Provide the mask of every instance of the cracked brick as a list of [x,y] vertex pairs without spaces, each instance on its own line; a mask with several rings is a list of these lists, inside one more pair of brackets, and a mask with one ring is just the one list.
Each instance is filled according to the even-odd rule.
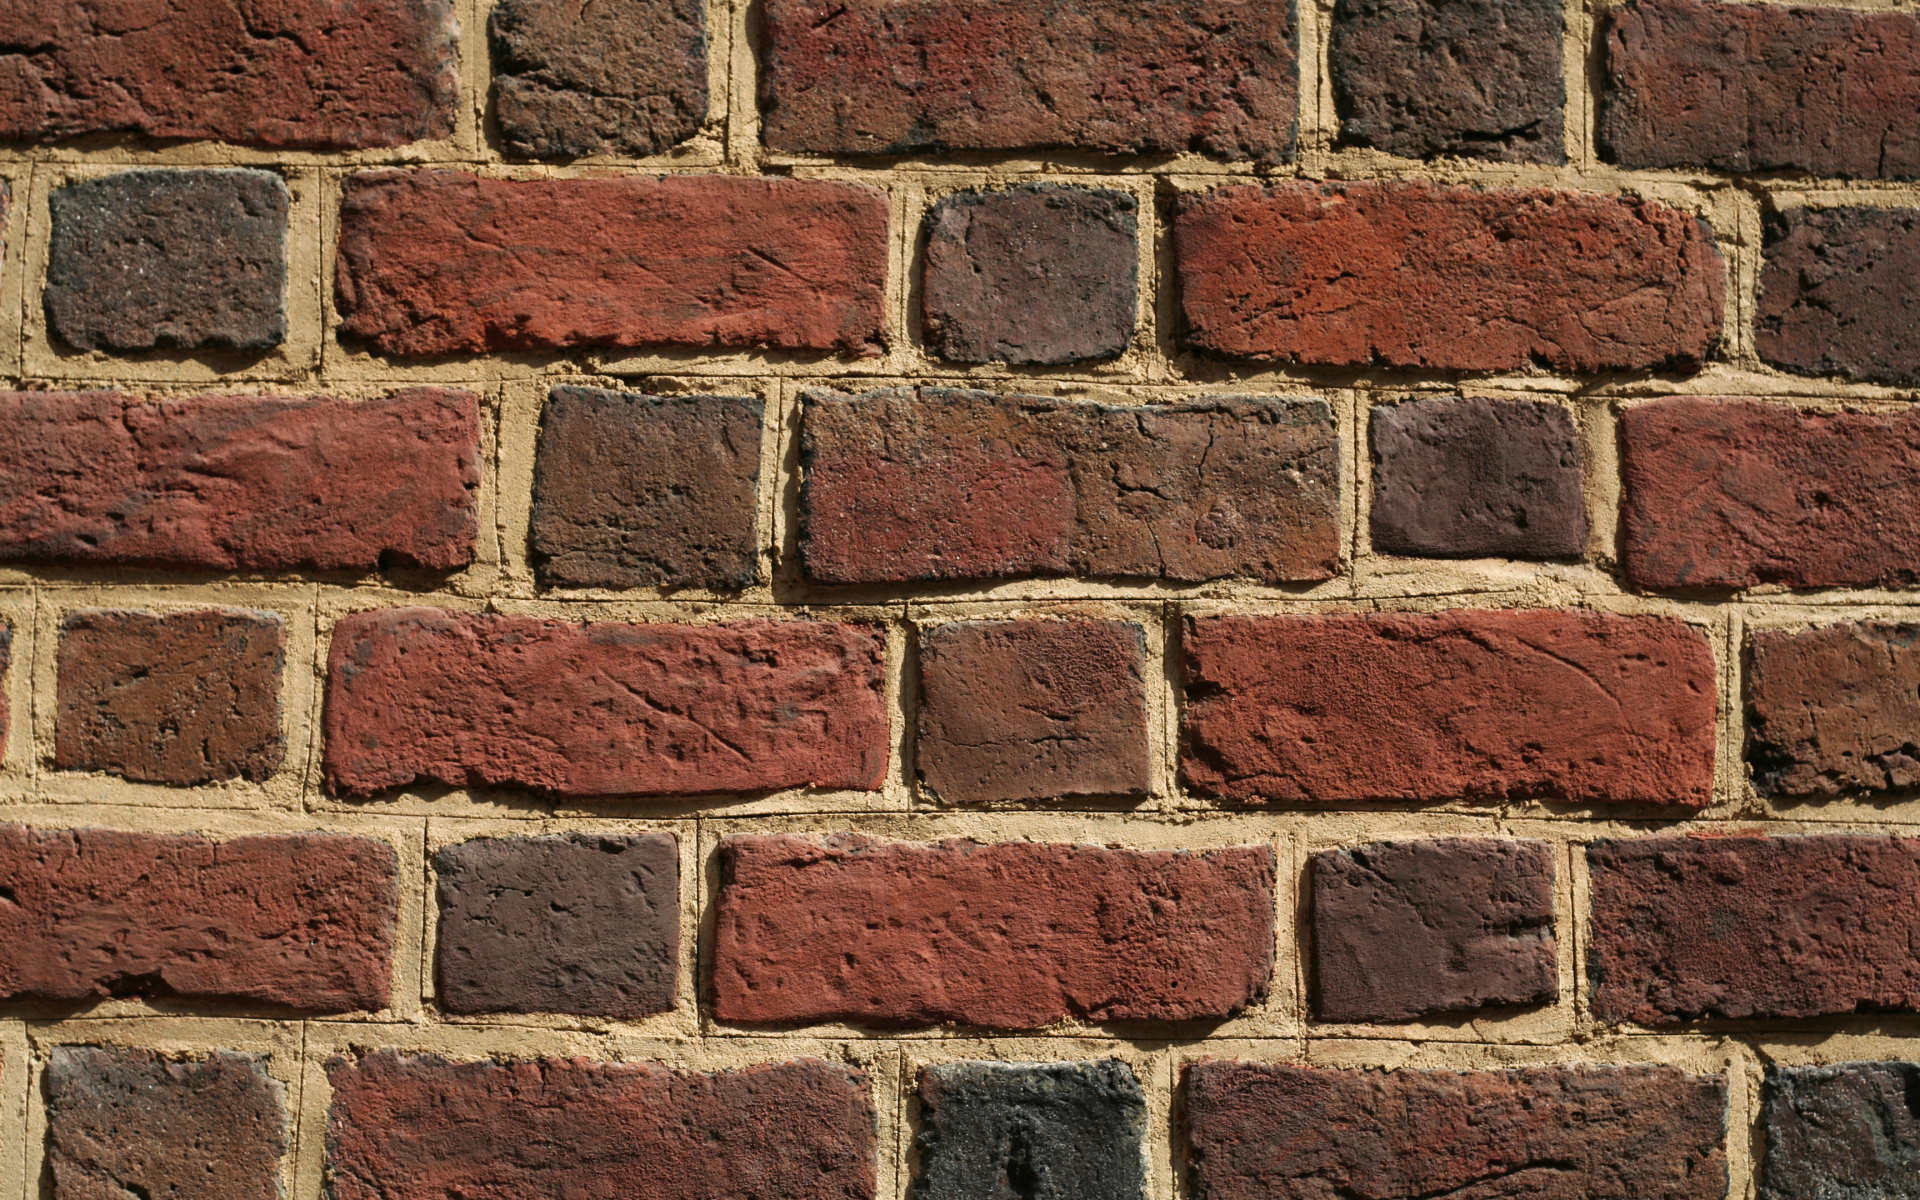
[[1829,1065],[1767,1066],[1762,1117],[1767,1148],[1758,1191],[1759,1200],[1913,1200],[1920,1195],[1920,1066],[1910,1062],[1847,1062]]
[[1755,322],[1756,351],[1766,362],[1792,372],[1896,385],[1920,383],[1920,346],[1912,334],[1920,319],[1920,209],[1877,207],[1800,208],[1768,214]]
[[917,1141],[921,1167],[915,1193],[917,1200],[967,1200],[1021,1193],[1089,1200],[1146,1200],[1144,1141],[1148,1116],[1146,1094],[1129,1064],[1115,1058],[1078,1062],[1040,1063],[962,1061],[922,1067],[918,1090],[924,1113]]
[[1920,785],[1920,625],[1857,621],[1801,631],[1755,630],[1748,638],[1746,758],[1756,787],[1762,794],[1790,798],[1826,798],[1844,794],[1905,791]]

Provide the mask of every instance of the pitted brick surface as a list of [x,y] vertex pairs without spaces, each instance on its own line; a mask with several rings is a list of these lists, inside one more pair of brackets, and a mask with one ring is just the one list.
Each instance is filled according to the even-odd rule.
[[1920,349],[1912,332],[1920,322],[1920,209],[1876,207],[1790,209],[1768,217],[1755,323],[1756,350],[1764,360],[1786,370],[1805,375],[1836,375],[1851,379],[1895,385],[1920,383]]
[[1767,1147],[1758,1193],[1761,1200],[1913,1200],[1920,1192],[1920,1068],[1909,1062],[1852,1062],[1818,1066],[1769,1066],[1766,1075],[1763,1116]]
[[1896,791],[1920,786],[1920,644],[1920,625],[1861,621],[1805,630],[1756,630],[1749,635],[1749,660],[1746,676],[1748,726],[1746,754],[1756,788],[1764,795],[1827,798],[1845,793]]
[[918,1084],[924,1115],[918,1139],[921,1167],[915,1193],[916,1200],[968,1200],[1022,1193],[1086,1200],[1146,1200],[1144,1141],[1148,1116],[1146,1094],[1131,1068],[1118,1058],[1079,1062],[1037,1063],[962,1061],[924,1067]]

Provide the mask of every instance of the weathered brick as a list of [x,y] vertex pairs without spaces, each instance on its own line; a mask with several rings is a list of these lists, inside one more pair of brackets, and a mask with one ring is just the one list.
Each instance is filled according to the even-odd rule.
[[1205,852],[1141,851],[1068,844],[880,841],[862,834],[738,835],[723,840],[713,959],[713,1013],[721,1021],[792,1024],[846,1021],[879,1026],[926,1026],[945,1022],[1010,1029],[1036,1029],[1072,1015],[1095,1021],[1221,1019],[1265,998],[1272,968],[1275,859],[1267,846],[1242,846]]
[[207,139],[280,148],[369,148],[450,136],[458,93],[458,25],[451,0],[268,0],[251,3],[150,4],[94,0],[11,0],[0,7],[0,141],[53,140],[91,133],[125,133],[161,138]]
[[1872,836],[1763,837],[1679,836],[1596,842],[1587,849],[1593,909],[1589,974],[1593,1015],[1602,1022],[1668,1025],[1700,1018],[1794,1018],[1882,1011],[1920,1012],[1920,913],[1893,898],[1912,895],[1920,885],[1920,841]]
[[599,0],[586,6],[565,0],[504,0],[492,10],[489,26],[494,60],[494,115],[509,153],[540,158],[569,158],[590,155],[646,156],[659,153],[697,133],[708,115],[708,76],[705,6],[697,0]]
[[123,352],[165,348],[188,351],[219,347],[258,353],[280,345],[286,339],[286,247],[289,193],[279,174],[253,169],[162,170],[142,168],[54,189],[50,196],[51,231],[44,304],[49,329],[60,341],[78,349]]
[[770,347],[874,356],[883,352],[889,209],[878,188],[830,181],[712,175],[528,180],[484,179],[460,172],[388,170],[353,174],[344,185],[336,278],[344,333],[379,353],[403,357],[593,347]]
[[1630,168],[1702,167],[1731,172],[1786,170],[1852,178],[1910,178],[1920,173],[1920,22],[1909,13],[1677,0],[1637,0],[1605,16],[1606,60],[1600,94],[1599,142],[1606,159]]
[[544,408],[535,468],[531,544],[542,582],[551,586],[623,588],[665,586],[736,590],[753,584],[758,565],[759,482],[764,404],[756,398],[718,396],[656,396],[566,385],[553,387]]
[[1542,0],[1336,0],[1331,31],[1330,66],[1342,141],[1405,157],[1426,158],[1447,154],[1516,162],[1565,163],[1562,6]]
[[1911,1200],[1920,1193],[1920,1066],[1905,1062],[1854,1062],[1829,1065],[1767,1068],[1763,1117],[1767,1148],[1758,1194],[1762,1200]]
[[958,192],[940,201],[929,214],[922,302],[925,338],[932,352],[951,361],[1059,365],[1114,357],[1126,351],[1134,332],[1138,261],[1136,199],[1128,192],[1039,183],[990,192]]
[[13,633],[12,627],[0,621],[0,760],[4,760],[9,742],[11,712],[7,693],[6,680],[11,664]]
[[975,1200],[982,1197],[1042,1195],[1091,1200],[1146,1200],[1143,1145],[1148,1110],[1144,1091],[1129,1065],[1119,1059],[1056,1063],[954,1062],[923,1067],[918,1086],[924,1114],[917,1142],[921,1163],[916,1195],[921,1200]]
[[161,614],[130,610],[84,609],[71,612],[62,623],[57,656],[57,711],[54,766],[62,770],[101,771],[138,781],[188,786],[238,778],[263,781],[279,769],[287,749],[281,725],[281,686],[286,654],[286,625],[279,613],[232,609],[204,609]]
[[205,396],[153,404],[112,392],[0,392],[0,561],[234,570],[333,569],[363,571],[388,564],[452,570],[472,561],[478,529],[479,409],[473,393],[418,387],[388,398],[357,403],[312,396]]
[[820,583],[862,583],[1068,574],[1201,580],[1240,575],[1268,582],[1319,580],[1334,575],[1340,557],[1337,440],[1330,408],[1322,401],[1219,396],[1184,405],[1114,406],[935,388],[902,388],[849,396],[818,389],[804,394],[800,551],[805,573]]
[[1773,583],[1799,588],[1834,586],[1910,587],[1920,582],[1920,566],[1909,549],[1920,542],[1920,413],[1813,412],[1742,398],[1674,397],[1623,412],[1618,427],[1624,493],[1621,510],[1621,561],[1630,582],[1640,588],[1744,588]]
[[884,699],[885,632],[865,624],[764,620],[708,625],[588,623],[410,607],[358,613],[337,623],[329,652],[324,767],[330,792],[359,798],[429,780],[455,787],[518,786],[562,796],[675,795],[762,791],[805,786],[871,790],[881,786],[891,741]]
[[476,839],[441,849],[434,858],[439,904],[436,950],[438,1003],[451,1013],[549,1012],[633,1019],[672,1010],[676,1005],[679,957],[679,848],[674,834],[657,832],[626,835],[578,832],[550,837]]
[[1369,844],[1323,851],[1311,857],[1313,1004],[1318,1019],[1347,1022],[1403,1021],[1430,1014],[1470,1012],[1485,1007],[1552,1003],[1558,994],[1553,855],[1549,844],[1538,840],[1447,838]]
[[1237,184],[1181,198],[1174,220],[1177,271],[1188,346],[1212,355],[1319,365],[1513,371],[1538,366],[1570,373],[1695,367],[1713,351],[1721,331],[1727,269],[1704,221],[1674,208],[1633,197],[1533,188],[1479,188],[1422,182]]
[[1121,154],[1170,154],[1189,151],[1274,163],[1292,158],[1296,125],[1298,36],[1293,5],[1254,0],[1142,0],[1124,5],[1089,5],[1056,0],[769,0],[764,6],[765,63],[760,94],[764,142],[775,151],[836,154],[908,154],[947,150],[1062,148]]
[[1553,610],[1457,610],[1431,614],[1240,616],[1189,619],[1183,644],[1186,705],[1182,767],[1188,786],[1200,795],[1235,801],[1312,802],[1548,798],[1583,803],[1640,802],[1696,807],[1710,802],[1713,770],[1716,667],[1705,635],[1676,619]]
[[397,908],[397,858],[382,840],[329,833],[254,835],[217,843],[198,835],[164,835],[103,830],[37,831],[21,825],[0,825],[0,879],[5,879],[10,902],[0,905],[0,941],[10,952],[0,959],[0,998],[79,1002],[105,996],[136,995],[261,1002],[315,1012],[383,1009],[388,1001]]
[[106,1200],[111,1197],[172,1197],[178,1200],[282,1200],[280,1161],[289,1146],[284,1084],[268,1076],[258,1058],[218,1048],[200,1059],[177,1060],[146,1049],[65,1045],[52,1048],[46,1072],[47,1156],[54,1200]]
[[1759,630],[1749,634],[1746,696],[1748,724],[1746,755],[1756,788],[1763,794],[1788,797],[1830,797],[1844,793],[1896,791],[1920,786],[1920,656],[1920,625],[1859,621],[1801,631]]
[[1755,322],[1756,350],[1765,361],[1789,371],[1890,384],[1920,383],[1920,349],[1912,335],[1920,320],[1920,208],[1845,207],[1841,208],[1797,208],[1770,215],[1766,223],[1764,253]]
[[555,1059],[451,1063],[437,1057],[383,1051],[352,1060],[334,1058],[327,1067],[333,1093],[326,1138],[330,1191],[335,1200],[441,1200],[445,1197],[565,1197],[569,1200],[620,1200],[640,1192],[670,1200],[742,1195],[764,1200],[873,1200],[876,1187],[876,1121],[867,1077],[844,1066],[806,1059],[713,1074],[679,1073],[654,1064]]
[[1519,558],[1579,557],[1584,553],[1587,531],[1579,438],[1567,408],[1550,402],[1471,397],[1426,399],[1371,408],[1373,494],[1370,515],[1372,549],[1378,553],[1441,557],[1501,556]]
[[1149,749],[1144,680],[1144,634],[1139,625],[1121,622],[1032,620],[954,622],[924,632],[920,639],[921,694],[915,763],[922,786],[949,804],[1016,801],[1082,796],[1146,796],[1150,784]]
[[1721,1200],[1727,1190],[1725,1076],[1694,1076],[1669,1066],[1549,1066],[1500,1071],[1335,1069],[1215,1060],[1196,1063],[1184,1071],[1191,1177],[1201,1200],[1325,1200],[1336,1195],[1405,1200],[1444,1195],[1475,1197],[1527,1196],[1547,1200]]

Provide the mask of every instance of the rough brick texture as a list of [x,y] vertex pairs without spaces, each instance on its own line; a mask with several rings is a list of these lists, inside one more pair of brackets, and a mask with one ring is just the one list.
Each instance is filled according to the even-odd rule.
[[1760,1200],[1910,1200],[1920,1193],[1920,1066],[1904,1062],[1852,1062],[1825,1066],[1769,1067],[1766,1074],[1763,1117],[1767,1148],[1758,1191]]
[[1859,621],[1806,630],[1756,630],[1749,635],[1746,696],[1748,724],[1746,754],[1755,787],[1764,795],[1825,798],[1847,793],[1900,791],[1920,785],[1920,645],[1920,625]]
[[759,399],[722,396],[654,396],[565,385],[553,387],[545,404],[536,460],[530,545],[544,583],[558,586],[620,588],[664,586],[734,590],[752,585],[758,568],[759,484],[764,406]]
[[49,331],[64,344],[83,350],[129,351],[227,349],[255,352],[269,350],[286,340],[286,248],[289,194],[279,174],[252,169],[148,170],[123,172],[55,189],[50,196],[51,230],[44,303]]
[[340,621],[332,633],[324,720],[326,781],[333,794],[359,798],[425,781],[454,786],[517,786],[561,796],[674,795],[765,791],[795,787],[876,789],[887,768],[891,738],[883,697],[884,633],[871,625],[755,619],[720,625],[589,623],[464,613],[438,608],[396,608],[356,614]]
[[804,1059],[715,1074],[678,1073],[653,1064],[593,1062],[582,1059],[460,1063],[384,1051],[351,1061],[335,1058],[327,1068],[333,1092],[327,1139],[329,1178],[334,1200],[440,1200],[446,1196],[614,1200],[639,1194],[670,1200],[746,1195],[761,1200],[873,1200],[876,1191],[875,1118],[867,1078],[840,1065]]
[[806,575],[822,583],[858,583],[1062,575],[1165,578],[1190,582],[1237,575],[1270,582],[1325,579],[1336,573],[1340,553],[1337,443],[1331,409],[1323,402],[1224,396],[1181,405],[1112,406],[931,388],[881,390],[854,397],[826,391],[806,392],[802,432],[801,557]]
[[386,565],[452,569],[472,561],[478,528],[479,409],[473,393],[418,387],[384,399],[356,402],[301,396],[205,396],[156,404],[109,392],[0,392],[0,561],[226,570],[367,570]]
[[902,843],[849,834],[815,838],[792,835],[736,835],[721,842],[722,884],[718,899],[713,961],[713,1014],[722,1021],[794,1024],[841,1020],[876,1026],[925,1026],[944,1022],[1011,1029],[1038,1028],[1072,1015],[1095,1021],[1220,1019],[1265,998],[1272,968],[1274,857],[1266,845],[1204,852],[1141,852],[1084,845],[974,842]]
[[763,6],[765,59],[760,98],[765,143],[775,151],[838,154],[913,154],[945,150],[998,150],[1051,147],[1123,154],[1168,154],[1193,151],[1229,159],[1286,160],[1293,155],[1297,98],[1297,33],[1293,5],[1252,0],[1141,0],[1123,5],[1041,0],[770,0]]
[[1425,399],[1371,409],[1372,474],[1371,543],[1376,553],[1442,557],[1569,558],[1584,553],[1587,531],[1579,439],[1568,408],[1549,402],[1472,397]]
[[1133,336],[1138,274],[1137,201],[1130,192],[1043,184],[1023,184],[998,192],[960,192],[941,200],[929,215],[922,302],[925,341],[934,354],[954,362],[1060,365],[1114,357],[1126,350]]
[[1920,352],[1912,333],[1920,321],[1920,209],[1875,207],[1791,209],[1768,217],[1755,326],[1756,350],[1765,361],[1789,371],[1897,385],[1920,383]]
[[1588,971],[1593,1015],[1601,1021],[1667,1025],[1702,1017],[1795,1018],[1882,1011],[1920,1012],[1920,917],[1911,904],[1888,902],[1920,888],[1920,841],[1873,836],[1739,837],[1693,836],[1596,843],[1587,849],[1592,896],[1591,954]]
[[1624,494],[1621,511],[1621,562],[1631,583],[1642,588],[1746,588],[1768,583],[1800,588],[1831,586],[1910,587],[1920,581],[1920,567],[1909,549],[1920,541],[1920,413],[1813,412],[1751,400],[1677,397],[1625,411],[1618,425]]
[[1341,136],[1344,142],[1411,158],[1458,155],[1510,162],[1564,163],[1566,158],[1563,136],[1563,13],[1553,0],[1337,0],[1331,31],[1330,63]]
[[476,839],[441,849],[433,858],[439,901],[436,951],[438,1004],[452,1013],[549,1012],[631,1019],[673,1010],[676,1002],[679,949],[679,847],[674,834],[577,833],[549,837]]
[[448,171],[379,170],[349,176],[343,191],[337,277],[343,334],[382,354],[410,357],[520,350],[653,346],[740,347],[755,345],[871,356],[882,352],[889,215],[886,194],[869,186],[825,181],[708,175],[511,181]]
[[1081,796],[1146,796],[1150,782],[1150,749],[1145,698],[1143,630],[1136,624],[1102,621],[1013,620],[950,623],[924,632],[920,639],[920,697],[916,768],[924,789],[948,803],[1008,802]]
[[1910,178],[1920,173],[1920,20],[1907,13],[1675,0],[1641,0],[1610,11],[1603,24],[1606,52],[1598,132],[1603,156],[1629,168],[1701,167],[1730,172],[1789,170],[1852,178]]
[[280,1160],[289,1142],[284,1085],[266,1074],[259,1059],[227,1050],[215,1050],[202,1059],[174,1060],[151,1050],[67,1045],[52,1048],[46,1072],[47,1161],[53,1181],[52,1200],[112,1200],[119,1197],[171,1197],[177,1200],[281,1200]]
[[1510,371],[1539,366],[1566,373],[1695,367],[1712,352],[1721,331],[1726,268],[1704,221],[1671,207],[1631,197],[1546,189],[1476,188],[1412,181],[1228,186],[1180,199],[1173,222],[1186,344],[1208,354],[1317,365]]
[[1130,1066],[1116,1058],[1054,1063],[952,1062],[922,1068],[918,1087],[924,1113],[917,1141],[921,1164],[916,1200],[967,1200],[1024,1194],[1082,1200],[1144,1200],[1146,1193],[1143,1146],[1147,1117],[1146,1094]]
[[1557,998],[1557,954],[1554,926],[1554,862],[1550,844],[1537,840],[1451,838],[1379,843],[1323,851],[1310,858],[1313,1013],[1321,1020],[1352,1022],[1403,1021],[1430,1014],[1465,1013],[1486,1007],[1549,1003]]
[[11,952],[0,960],[0,999],[22,998],[73,1003],[119,994],[260,1002],[314,1012],[382,1009],[387,1004],[397,909],[397,859],[386,841],[329,833],[253,835],[218,843],[201,836],[91,830],[50,832],[0,825],[0,874],[11,898],[0,906],[0,940]]
[[279,148],[359,148],[389,146],[450,136],[458,94],[458,26],[451,0],[260,0],[250,3],[153,4],[110,0],[5,0],[0,3],[0,141],[54,140],[92,133],[123,133],[162,138],[206,139]]
[[13,628],[0,620],[0,758],[4,758],[5,750],[9,743],[11,707],[7,698],[8,690],[7,685],[12,656]]
[[489,24],[494,60],[494,115],[509,154],[557,159],[593,155],[645,156],[659,153],[697,133],[709,107],[705,6],[697,0],[600,0],[584,5],[564,0],[505,0],[493,9]]
[[1724,1076],[1693,1076],[1665,1066],[1551,1066],[1493,1072],[1400,1069],[1388,1072],[1209,1060],[1185,1070],[1190,1172],[1196,1195],[1206,1200],[1325,1200],[1336,1195],[1402,1200],[1449,1195],[1482,1198],[1526,1196],[1540,1200],[1721,1200],[1728,1186],[1725,1154],[1727,1087]]
[[1189,789],[1222,800],[1296,802],[1549,798],[1585,803],[1639,802],[1698,807],[1710,802],[1713,769],[1716,669],[1706,636],[1677,620],[1554,610],[1461,610],[1431,614],[1189,618],[1183,645],[1186,706],[1182,768]]
[[278,613],[230,609],[206,609],[160,614],[131,610],[87,609],[70,613],[62,623],[57,658],[57,711],[54,765],[61,770],[102,771],[138,781],[187,786],[237,778],[262,781],[279,769],[287,749],[281,723],[281,689],[286,653],[286,623]]

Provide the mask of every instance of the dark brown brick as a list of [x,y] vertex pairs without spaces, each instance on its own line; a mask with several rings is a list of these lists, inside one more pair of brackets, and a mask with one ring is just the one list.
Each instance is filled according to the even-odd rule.
[[1083,796],[1145,796],[1149,786],[1149,751],[1143,670],[1144,636],[1139,625],[1102,621],[1017,620],[950,623],[925,632],[920,639],[921,698],[915,763],[924,788],[948,803],[1016,801]]
[[1019,1196],[1024,1183],[1045,1181],[1032,1195],[1077,1200],[1145,1200],[1147,1096],[1133,1070],[1122,1060],[1110,1058],[1079,1062],[1023,1063],[964,1061],[930,1065],[920,1071],[921,1128],[916,1142],[920,1161],[916,1200],[978,1200]]
[[1920,1195],[1920,1066],[1909,1062],[1852,1062],[1817,1066],[1768,1066],[1763,1116],[1767,1147],[1758,1195],[1763,1200],[1911,1200]]
[[1321,851],[1311,858],[1313,1006],[1319,1020],[1349,1022],[1404,1021],[1431,1014],[1464,1013],[1487,1007],[1552,1003],[1558,996],[1553,853],[1548,843],[1536,840],[1451,838],[1379,843]]
[[70,613],[62,623],[58,654],[55,767],[62,770],[101,771],[138,781],[188,786],[237,778],[264,780],[280,768],[286,748],[281,722],[281,690],[286,651],[286,621],[277,613],[226,608],[163,613],[88,608]]
[[531,543],[542,581],[549,586],[624,588],[664,586],[729,590],[749,587],[756,578],[759,549],[759,479],[764,405],[759,399],[721,396],[653,396],[565,385],[552,388],[544,410],[535,472]]
[[1827,375],[1888,384],[1920,383],[1920,343],[1912,334],[1920,324],[1920,209],[1875,207],[1791,208],[1768,216],[1755,324],[1756,350],[1768,363],[1799,374]]
[[930,212],[922,306],[925,337],[932,352],[949,361],[1060,365],[1114,357],[1126,351],[1134,332],[1138,259],[1136,199],[1128,192],[1040,183],[993,192],[960,192],[944,199]]
[[0,621],[0,760],[4,760],[9,742],[11,710],[6,687],[7,674],[10,668],[13,637],[13,628]]
[[1749,662],[1746,674],[1748,731],[1746,753],[1755,786],[1764,795],[1825,798],[1846,793],[1906,790],[1920,785],[1920,649],[1920,625],[1860,621],[1801,631],[1759,630],[1749,635]]

